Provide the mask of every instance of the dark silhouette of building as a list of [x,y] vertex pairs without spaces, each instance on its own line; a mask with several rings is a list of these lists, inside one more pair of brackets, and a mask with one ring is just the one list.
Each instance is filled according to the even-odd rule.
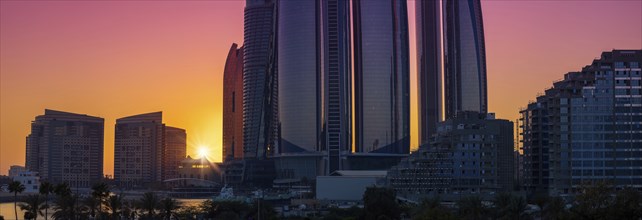
[[41,178],[52,183],[69,183],[71,187],[87,188],[103,179],[103,157],[104,119],[92,116],[45,109],[45,114],[36,117],[31,124],[31,132],[26,139],[26,170],[38,172]]
[[165,143],[163,153],[162,172],[163,174],[162,179],[164,180],[171,179],[179,177],[178,168],[180,164],[187,156],[186,151],[186,132],[184,129],[167,126],[165,128]]
[[162,161],[165,136],[165,126],[162,122],[162,112],[154,112],[121,118],[116,120],[115,130],[114,163],[114,180],[122,187],[142,187],[149,183],[158,182],[162,182]]
[[149,184],[157,184],[166,179],[176,178],[178,174],[177,168],[180,163],[186,157],[186,133],[184,129],[169,127],[162,123],[162,112],[154,112],[121,118],[116,120],[115,130],[114,155],[114,180],[122,187],[130,188],[143,187]]
[[442,59],[441,54],[442,50],[441,41],[441,19],[440,1],[415,1],[416,48],[417,52],[417,95],[419,108],[418,115],[419,145],[429,144],[429,139],[436,131],[437,124],[441,121],[442,115]]
[[223,161],[243,159],[243,61],[243,47],[239,48],[237,44],[232,44],[229,52],[227,58],[224,71],[223,100]]
[[443,5],[444,54],[445,64],[444,74],[445,90],[445,100],[446,118],[454,118],[459,111],[472,111],[484,113],[487,112],[487,87],[485,46],[482,13],[480,0],[444,0]]
[[354,21],[355,109],[356,152],[384,153],[397,154],[408,154],[410,150],[410,114],[409,49],[407,3],[403,0],[382,0],[378,1],[364,0],[353,0]]

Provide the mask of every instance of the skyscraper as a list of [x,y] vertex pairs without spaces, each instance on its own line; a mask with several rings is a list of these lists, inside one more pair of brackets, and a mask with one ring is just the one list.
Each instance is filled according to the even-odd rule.
[[350,1],[346,0],[321,0],[322,22],[322,55],[323,91],[322,95],[324,101],[323,106],[324,122],[323,129],[326,146],[322,150],[326,152],[326,170],[328,174],[336,170],[341,169],[342,154],[350,153],[352,144],[351,137],[351,120],[352,105],[351,96],[351,72],[350,19]]
[[53,183],[67,182],[73,187],[89,188],[93,183],[103,180],[103,157],[104,119],[97,117],[85,115],[45,109],[45,114],[36,117],[31,124],[31,132],[26,139],[26,170],[39,172],[41,178]]
[[162,122],[162,112],[154,112],[121,118],[116,120],[115,130],[114,163],[114,179],[121,187],[141,187],[149,183],[162,181],[162,160],[165,138],[165,126]]
[[410,109],[409,54],[407,4],[405,0],[383,0],[379,1],[361,0],[355,0],[353,7],[354,12],[355,88],[355,108],[356,152],[364,152],[406,154],[410,152]]
[[441,51],[441,24],[440,1],[425,1],[415,1],[415,14],[416,36],[417,58],[417,83],[418,97],[419,145],[429,144],[429,139],[436,131],[437,124],[442,119],[442,83],[441,70],[442,66]]
[[314,0],[303,0],[299,1],[278,1],[278,65],[279,69],[278,78],[278,85],[280,124],[280,143],[279,154],[287,154],[320,151],[325,144],[325,139],[322,135],[324,113],[322,92],[323,84],[321,65],[320,6],[319,2]]
[[165,180],[179,177],[178,169],[181,163],[186,157],[186,132],[184,129],[167,126],[165,128],[165,141],[162,158],[163,158],[162,165],[162,179]]
[[226,161],[233,159],[243,159],[243,60],[243,47],[239,48],[237,44],[232,44],[226,60],[224,73],[223,116],[223,160]]
[[444,39],[445,51],[444,49],[445,69],[444,73],[445,89],[445,100],[446,118],[454,118],[459,111],[474,111],[483,113],[487,112],[487,89],[486,68],[485,45],[481,5],[480,0],[445,0],[443,3]]
[[351,150],[351,87],[349,1],[343,0],[309,0],[305,1],[278,1],[278,83],[280,126],[279,130],[281,143],[279,151],[280,155],[291,155],[295,153],[316,153],[323,154],[323,173],[331,172],[340,168],[343,156]]
[[277,114],[273,110],[275,102],[270,98],[275,96],[275,82],[269,82],[275,77],[269,76],[270,59],[274,56],[272,46],[274,42],[274,0],[247,0],[244,14],[243,79],[243,147],[244,151],[243,156],[247,158],[264,158],[267,156],[269,147],[275,143],[268,143],[275,140],[276,132],[276,124],[271,121],[275,118],[273,115],[267,115],[267,113]]

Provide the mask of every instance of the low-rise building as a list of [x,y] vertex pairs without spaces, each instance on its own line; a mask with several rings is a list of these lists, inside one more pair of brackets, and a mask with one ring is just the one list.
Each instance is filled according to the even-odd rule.
[[385,186],[387,171],[367,171],[345,170],[338,170],[327,176],[320,176],[316,177],[316,196],[318,200],[340,202],[338,201],[348,202],[361,201],[364,193],[368,187],[380,187]]
[[13,178],[14,177],[18,175],[20,173],[26,171],[26,168],[23,166],[16,165],[12,165],[9,170],[8,172],[8,176]]
[[13,177],[13,181],[16,181],[21,183],[25,188],[24,192],[29,193],[38,193],[39,191],[40,181],[40,177],[38,173],[39,172],[26,171],[22,171],[24,172],[20,172],[15,176]]

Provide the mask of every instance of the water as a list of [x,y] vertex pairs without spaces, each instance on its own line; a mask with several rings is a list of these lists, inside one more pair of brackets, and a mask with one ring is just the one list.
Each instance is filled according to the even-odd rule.
[[[0,203],[0,215],[4,217],[5,220],[15,220],[14,207],[14,203],[12,202],[7,202],[5,203]],[[202,202],[206,200],[207,199],[178,199],[176,200],[180,201],[182,206],[185,207],[192,207],[190,206],[198,207]],[[21,210],[19,206],[17,207],[18,213],[18,217],[19,219],[23,219],[25,213]],[[40,216],[39,215],[38,219],[44,219],[44,217]],[[50,210],[48,214],[50,215],[54,212]]]

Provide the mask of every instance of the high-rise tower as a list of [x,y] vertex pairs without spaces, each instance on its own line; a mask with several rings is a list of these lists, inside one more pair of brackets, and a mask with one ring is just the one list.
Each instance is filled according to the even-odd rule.
[[353,8],[354,12],[355,90],[355,108],[356,152],[365,152],[401,154],[407,154],[410,150],[410,116],[409,49],[407,5],[406,0],[382,0],[378,1],[364,0],[354,0]]
[[273,111],[275,102],[270,98],[274,96],[276,84],[269,81],[275,77],[269,77],[270,61],[274,51],[271,47],[274,42],[274,0],[247,0],[244,15],[244,40],[243,91],[243,154],[245,158],[265,158],[268,154],[268,148],[274,143],[268,143],[274,140],[275,133],[276,124],[271,121],[276,118],[266,113],[277,114]]
[[441,70],[442,66],[441,51],[441,36],[440,1],[415,1],[415,8],[416,12],[415,16],[416,34],[417,60],[417,77],[418,105],[419,109],[418,113],[419,145],[429,144],[429,138],[436,133],[436,127],[442,116],[442,83]]
[[224,72],[223,116],[223,160],[226,161],[233,159],[243,159],[243,47],[239,48],[237,44],[232,44],[226,62]]
[[446,118],[454,118],[459,111],[473,111],[483,113],[487,113],[487,89],[485,49],[482,13],[480,0],[445,0],[443,3],[444,39],[445,51],[444,49],[445,67],[444,75],[445,79],[445,100]]

